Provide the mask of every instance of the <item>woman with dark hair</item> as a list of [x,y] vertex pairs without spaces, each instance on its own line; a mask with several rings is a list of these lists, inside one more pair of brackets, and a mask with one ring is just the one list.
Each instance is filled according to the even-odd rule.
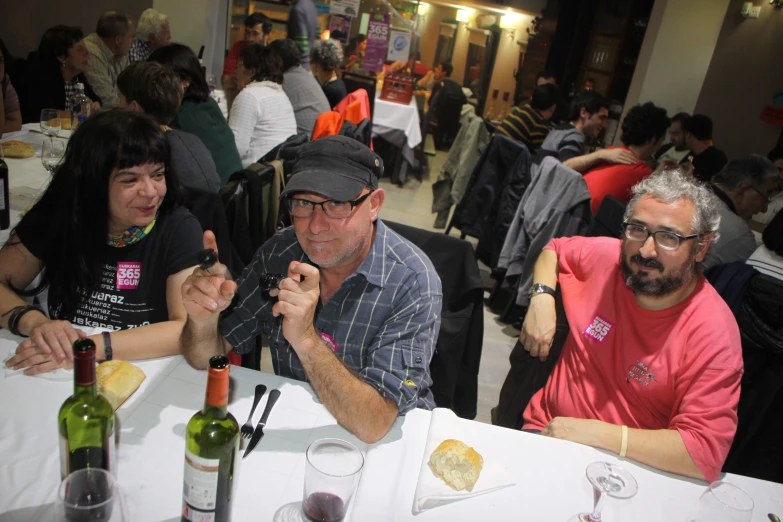
[[151,54],[147,61],[157,62],[167,66],[178,76],[184,89],[184,98],[174,118],[169,124],[171,128],[193,134],[201,140],[211,154],[221,180],[221,185],[225,184],[233,173],[242,169],[242,165],[236,145],[233,133],[216,102],[210,97],[207,83],[195,53],[187,46],[177,43],[173,43],[158,49]]
[[359,34],[351,39],[344,54],[346,55],[347,61],[344,68],[350,72],[363,69],[363,65],[367,42],[366,34]]
[[297,132],[295,116],[292,105],[282,88],[283,78],[283,64],[281,58],[272,50],[259,44],[251,44],[241,51],[239,64],[237,68],[237,78],[240,91],[230,112],[229,125],[234,133],[236,145],[244,168],[257,161],[273,148]]
[[22,126],[22,119],[19,102],[18,95],[11,82],[10,77],[5,73],[6,59],[10,63],[12,59],[5,46],[2,40],[0,40],[0,137],[6,132],[12,132],[20,130]]
[[84,94],[93,101],[92,112],[100,109],[100,101],[83,74],[88,68],[88,53],[83,40],[84,36],[80,28],[58,25],[46,30],[41,39],[38,50],[37,61],[31,65],[25,80],[25,94],[23,98],[22,115],[25,123],[39,121],[42,109],[49,108],[63,111],[62,117],[70,117],[71,99],[76,93],[76,83],[84,84]]
[[[77,338],[86,336],[79,326],[104,329],[112,332],[93,335],[99,360],[153,358],[177,353],[180,333],[187,317],[182,302],[180,287],[196,266],[203,247],[201,227],[195,217],[179,205],[180,184],[170,170],[170,145],[157,123],[145,115],[116,110],[95,114],[80,124],[68,143],[65,157],[40,200],[24,216],[0,252],[0,325],[17,335],[31,337],[21,343],[7,365],[34,374],[72,365],[71,345]],[[26,305],[20,295],[35,293],[48,289],[48,313]],[[23,291],[40,273],[42,282],[28,293]]]

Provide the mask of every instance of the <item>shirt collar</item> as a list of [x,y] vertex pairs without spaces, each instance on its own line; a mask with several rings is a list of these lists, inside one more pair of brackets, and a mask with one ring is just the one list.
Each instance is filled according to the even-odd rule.
[[383,288],[385,284],[386,275],[385,271],[388,261],[386,257],[386,250],[387,244],[390,238],[388,236],[389,232],[387,228],[378,218],[375,225],[375,236],[370,251],[357,270],[357,274],[362,274],[369,282],[376,286]]
[[732,212],[736,214],[736,208],[734,203],[728,195],[722,190],[715,185],[710,183],[710,187],[717,197],[723,201]]

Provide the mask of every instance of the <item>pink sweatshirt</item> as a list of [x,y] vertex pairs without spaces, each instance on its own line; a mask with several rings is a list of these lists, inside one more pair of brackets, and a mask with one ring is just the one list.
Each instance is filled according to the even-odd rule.
[[555,416],[594,419],[638,429],[673,429],[679,432],[691,457],[709,482],[716,480],[728,453],[737,427],[737,409],[743,365],[740,335],[733,314],[711,285],[701,275],[693,293],[683,301],[665,310],[652,311],[641,308],[624,282],[619,265],[621,241],[616,239],[574,237],[553,240],[547,247],[557,253],[559,262],[559,281],[570,330],[561,355],[545,387],[533,397],[524,414],[524,429],[543,429]]

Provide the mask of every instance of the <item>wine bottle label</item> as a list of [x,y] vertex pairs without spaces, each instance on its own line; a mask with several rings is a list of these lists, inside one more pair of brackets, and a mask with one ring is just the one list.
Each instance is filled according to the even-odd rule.
[[[215,510],[216,504],[220,459],[208,459],[197,456],[186,449],[185,462],[183,495],[184,499],[183,510],[188,507],[200,510]],[[212,520],[199,518],[187,518],[193,521]],[[193,509],[188,510],[193,513]]]

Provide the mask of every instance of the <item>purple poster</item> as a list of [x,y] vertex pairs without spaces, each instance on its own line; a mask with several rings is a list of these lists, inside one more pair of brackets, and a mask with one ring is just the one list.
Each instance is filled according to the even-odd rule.
[[367,44],[365,53],[363,69],[367,71],[377,72],[381,72],[386,59],[388,38],[389,38],[390,15],[387,13],[375,13],[370,16],[370,20],[368,25]]
[[[352,16],[349,15],[333,14],[331,16],[329,29],[330,31],[330,39],[339,41],[344,45],[348,44],[351,27]],[[339,37],[335,36],[336,31],[340,31]]]

